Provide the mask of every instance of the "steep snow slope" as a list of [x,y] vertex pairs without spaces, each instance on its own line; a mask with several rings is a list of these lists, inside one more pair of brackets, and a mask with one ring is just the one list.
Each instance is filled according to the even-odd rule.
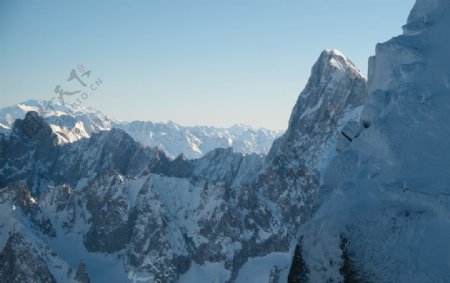
[[18,183],[13,183],[4,188],[0,189],[0,210],[2,214],[0,236],[1,245],[3,248],[0,254],[0,277],[2,282],[77,282],[75,279],[76,271],[59,256],[57,252],[48,247],[43,238],[52,238],[56,236],[55,232],[49,219],[41,213],[41,210],[35,198],[33,198],[25,186]]
[[313,219],[300,229],[304,259],[309,270],[310,282],[341,282],[350,278],[374,282],[450,282],[450,186],[450,130],[448,118],[450,107],[449,69],[450,61],[450,2],[446,0],[417,0],[404,28],[404,34],[385,43],[377,45],[375,57],[370,58],[368,101],[361,115],[361,123],[366,128],[327,169],[318,208]]

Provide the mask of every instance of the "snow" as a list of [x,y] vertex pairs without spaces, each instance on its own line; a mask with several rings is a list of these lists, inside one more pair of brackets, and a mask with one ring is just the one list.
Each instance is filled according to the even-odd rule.
[[88,178],[81,178],[77,183],[76,190],[80,190],[86,186],[88,185],[88,180],[89,182]]
[[257,257],[249,259],[239,271],[239,273],[236,279],[235,283],[250,283],[269,282],[270,272],[275,265],[280,271],[280,276],[278,282],[287,282],[287,279],[291,262],[292,253],[278,253],[272,253],[262,257]]
[[3,126],[3,131],[11,127],[16,119],[23,119],[28,111],[34,111],[46,119],[52,129],[58,138],[58,143],[71,143],[83,138],[88,138],[94,132],[111,129],[111,121],[97,110],[90,108],[85,108],[80,105],[75,109],[71,106],[62,104],[55,101],[50,103],[42,100],[29,100],[18,104],[0,109],[0,122]]
[[316,214],[298,230],[303,238],[303,256],[310,270],[310,280],[314,282],[338,281],[342,280],[339,268],[342,264],[342,251],[340,247],[340,236],[348,239],[348,247],[355,269],[370,282],[450,282],[450,216],[448,210],[448,197],[450,193],[450,160],[446,157],[450,156],[448,115],[450,108],[449,92],[444,79],[449,76],[450,42],[446,36],[450,22],[450,2],[441,0],[418,0],[408,21],[409,28],[413,29],[412,23],[425,20],[427,24],[420,27],[420,32],[407,34],[377,45],[376,56],[371,58],[369,73],[369,96],[361,116],[366,128],[350,143],[345,151],[336,157],[324,173]]
[[198,158],[202,156],[216,148],[225,148],[233,146],[236,152],[247,154],[255,153],[260,154],[266,154],[269,150],[274,139],[281,135],[282,131],[273,131],[261,128],[258,129],[243,125],[235,125],[230,128],[221,128],[202,126],[184,127],[171,121],[166,123],[157,123],[137,121],[127,122],[115,122],[97,110],[80,105],[75,109],[68,105],[64,105],[56,101],[52,101],[49,108],[46,101],[34,100],[29,100],[18,104],[0,109],[0,131],[8,133],[16,119],[23,119],[27,111],[35,111],[45,118],[57,136],[59,144],[72,143],[81,139],[90,137],[93,133],[119,128],[123,130],[143,145],[161,148],[169,157],[174,158],[182,153],[189,158]]
[[[239,271],[237,278],[232,282],[241,283],[252,283],[269,282],[270,272],[275,266],[280,270],[279,281],[277,282],[287,282],[287,278],[290,266],[292,254],[290,253],[272,253],[262,257],[250,258]],[[230,271],[226,270],[223,263],[217,263],[205,262],[202,266],[196,263],[192,263],[191,267],[186,273],[182,275],[178,282],[183,283],[212,282],[222,283],[227,282],[231,275]]]
[[137,141],[148,146],[158,147],[165,151],[168,156],[174,158],[183,153],[188,158],[198,158],[217,148],[227,148],[232,146],[236,152],[247,154],[255,153],[260,154],[264,154],[268,152],[274,139],[283,133],[280,131],[272,131],[265,129],[257,129],[246,126],[240,126],[236,125],[231,128],[220,128],[201,126],[185,127],[172,122],[168,123],[157,123],[138,121],[128,122],[117,126],[125,131],[129,134]]
[[[340,50],[336,49],[326,49],[325,52],[330,55],[331,55],[332,59],[330,61],[332,66],[342,71],[345,71],[349,66],[353,66],[354,65]],[[355,70],[361,77],[365,77],[365,76],[359,69],[355,68]]]
[[195,283],[202,282],[221,283],[225,283],[229,278],[231,274],[224,266],[224,263],[216,262],[218,263],[205,262],[202,266],[196,263],[192,263],[191,268],[184,274],[180,278],[178,282],[181,283]]
[[300,117],[300,119],[304,119],[303,118],[308,116],[312,114],[313,113],[317,112],[317,111],[323,104],[323,97],[320,97],[319,101],[312,107],[307,109],[302,114]]
[[[318,89],[326,89],[326,93],[313,90],[303,95],[312,99],[306,104],[299,98],[299,106],[291,121],[295,132],[308,116],[314,117],[307,124],[316,126],[315,115],[323,120],[325,126],[310,136],[300,134],[294,137],[286,152],[295,156],[285,165],[289,170],[299,166],[297,152],[289,150],[311,139],[314,152],[306,152],[322,177],[312,217],[302,225],[298,232],[302,240],[302,254],[309,271],[310,282],[339,282],[343,280],[341,272],[343,261],[342,238],[348,239],[348,251],[355,269],[372,282],[450,282],[450,159],[450,129],[447,116],[450,111],[449,81],[450,41],[445,35],[450,25],[449,2],[436,0],[418,0],[405,28],[405,34],[376,47],[376,56],[370,60],[369,83],[369,97],[363,110],[358,101],[338,115],[329,109],[335,103],[346,106],[337,98],[353,96],[343,90],[342,96],[334,96],[336,89],[347,90],[355,81],[360,83],[357,95],[365,96],[365,80],[353,64],[337,50],[328,50],[321,56],[327,69],[326,75],[312,78],[320,80]],[[92,181],[98,172],[88,172],[87,177],[78,181],[74,195],[89,187],[99,197],[113,189],[110,198],[126,202],[117,211],[122,222],[127,222],[131,208],[142,208],[133,230],[142,250],[124,250],[120,253],[105,254],[88,252],[83,244],[83,237],[90,228],[88,209],[76,205],[76,221],[70,231],[63,228],[62,222],[70,217],[70,208],[58,211],[50,199],[30,198],[30,204],[41,204],[42,215],[50,217],[58,236],[50,239],[39,232],[19,209],[14,210],[11,202],[3,199],[0,205],[1,242],[5,243],[7,234],[12,228],[11,218],[21,220],[17,228],[27,233],[27,237],[60,281],[64,281],[64,274],[84,259],[92,282],[122,282],[150,278],[146,273],[130,273],[131,267],[124,264],[123,257],[126,252],[132,252],[146,263],[158,258],[148,252],[149,247],[169,255],[190,255],[204,244],[213,243],[213,248],[205,247],[207,253],[216,252],[220,258],[217,262],[203,261],[202,255],[181,278],[179,282],[225,282],[231,278],[231,272],[225,268],[225,260],[231,260],[243,249],[251,250],[243,240],[252,238],[260,244],[286,231],[293,223],[280,224],[278,220],[284,217],[280,203],[268,198],[263,188],[256,188],[257,211],[268,212],[269,222],[246,218],[251,212],[247,203],[241,211],[236,203],[253,199],[239,198],[246,189],[253,190],[253,186],[243,187],[245,183],[254,184],[263,165],[264,157],[259,155],[236,155],[229,149],[213,151],[195,163],[194,173],[203,177],[196,181],[154,174],[136,177],[112,173]],[[240,146],[245,151],[264,151],[274,133],[237,125],[229,129],[206,127],[183,127],[174,123],[133,122],[120,124],[145,142],[155,142],[169,152],[187,151],[195,156],[203,154],[211,146]],[[268,282],[275,265],[280,272],[279,282],[286,282],[293,248],[287,253],[272,252],[275,247],[262,247],[272,253],[247,260],[237,274],[236,282]],[[59,113],[47,119],[54,121],[51,128],[66,135],[65,143],[89,136],[102,128],[110,129],[110,123],[104,118],[100,124],[90,122],[98,113],[81,113],[75,119]],[[40,103],[33,101],[0,112],[3,125],[25,111],[36,108]],[[287,191],[272,191],[286,198],[293,197],[299,206],[312,205],[297,196],[304,194],[303,190],[289,191],[293,184],[287,184]],[[97,147],[88,147],[89,151],[83,153],[82,160],[89,168],[102,152]],[[228,167],[236,164],[239,169],[231,185],[213,181],[226,178]],[[256,228],[239,230],[230,223],[235,220]],[[210,231],[206,228],[216,222],[228,227]],[[60,257],[49,258],[47,246],[58,251]],[[340,130],[347,136],[346,143],[340,144]],[[303,221],[300,215],[289,215],[299,223]],[[255,142],[261,134],[264,142]],[[157,235],[156,241],[150,242],[152,235]],[[444,19],[439,18],[443,12],[448,16]],[[78,135],[69,133],[74,127]],[[289,198],[283,205],[292,205]],[[238,230],[237,237],[229,236]],[[185,238],[192,239],[187,246]],[[337,145],[340,155],[334,152]]]
[[49,242],[49,245],[57,251],[63,260],[69,263],[72,267],[77,268],[82,259],[85,263],[91,282],[128,282],[128,275],[124,268],[122,261],[118,259],[117,254],[107,254],[88,252],[84,246],[82,235],[74,234],[75,233],[65,234],[62,230],[54,240]]
[[76,220],[75,225],[69,234],[64,229],[57,219],[66,220],[69,218],[64,210],[57,215],[54,206],[51,202],[41,204],[45,214],[52,217],[52,222],[58,236],[54,238],[47,238],[46,243],[53,249],[57,251],[59,256],[73,268],[76,270],[82,259],[86,264],[87,271],[92,282],[128,282],[128,276],[122,261],[117,253],[108,254],[89,252],[84,245],[83,236],[89,229],[89,224],[84,221],[89,214],[84,206],[75,208],[76,216]]
[[12,128],[9,126],[5,125],[1,123],[0,122],[0,127],[5,129],[9,130]]
[[131,206],[135,206],[136,200],[140,190],[141,190],[148,178],[144,177],[140,177],[142,178],[131,179],[127,179],[127,181],[125,187],[126,192],[127,190],[128,195],[128,199],[130,203]]

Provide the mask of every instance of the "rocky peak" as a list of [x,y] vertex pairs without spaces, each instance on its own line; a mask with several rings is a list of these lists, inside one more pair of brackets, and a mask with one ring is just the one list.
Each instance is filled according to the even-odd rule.
[[344,110],[343,108],[360,106],[364,102],[365,92],[366,78],[347,57],[337,50],[332,49],[323,51],[318,60],[312,68],[311,76],[305,88],[300,95],[291,115],[288,130],[288,134],[293,134],[297,128],[303,127],[307,125],[306,120],[319,119],[324,119],[335,115]]
[[77,271],[75,277],[75,279],[82,283],[90,283],[90,280],[86,269],[86,265],[84,261],[82,260],[81,260]]
[[52,144],[56,143],[56,137],[53,133],[51,128],[48,124],[38,113],[34,111],[26,112],[24,119],[17,119],[14,123],[12,131],[14,136],[25,141],[29,141],[37,144],[44,143],[48,143]]
[[[333,138],[338,129],[342,127],[345,122],[358,116],[358,107],[364,103],[367,91],[367,80],[351,61],[338,50],[331,49],[323,51],[312,69],[310,78],[305,88],[301,93],[291,115],[287,132],[275,142],[269,154],[268,158],[274,167],[283,167],[283,159],[287,162],[301,159],[312,168],[318,168],[323,158],[335,151],[333,145],[321,152],[320,148]],[[305,152],[318,154],[307,154],[312,157],[307,161]]]
[[311,76],[305,88],[301,93],[291,115],[287,132],[274,143],[269,154],[266,158],[265,168],[259,176],[257,187],[261,188],[261,194],[265,196],[278,207],[284,222],[290,225],[291,232],[295,234],[299,224],[308,218],[319,187],[322,171],[335,155],[336,136],[348,121],[357,119],[366,96],[366,79],[350,60],[337,50],[324,50],[312,69]]
[[[310,268],[310,282],[345,281],[344,273],[351,277],[364,275],[367,282],[419,282],[450,281],[448,269],[449,253],[441,253],[442,247],[449,245],[449,238],[440,236],[449,234],[448,218],[449,206],[450,161],[446,158],[450,155],[448,115],[450,107],[449,84],[450,72],[448,67],[450,63],[449,49],[450,1],[417,0],[406,25],[404,34],[376,46],[376,55],[369,60],[369,85],[368,98],[361,116],[365,129],[361,133],[357,127],[349,126],[344,131],[347,138],[352,141],[348,149],[330,163],[323,177],[321,190],[327,195],[316,200],[320,205],[311,219],[299,229],[303,242],[305,261]],[[405,274],[398,270],[409,270]]]

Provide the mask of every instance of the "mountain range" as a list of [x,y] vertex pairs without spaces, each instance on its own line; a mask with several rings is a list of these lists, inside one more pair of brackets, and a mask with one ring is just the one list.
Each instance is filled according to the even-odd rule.
[[174,158],[181,154],[189,158],[198,158],[215,149],[232,147],[235,151],[247,154],[265,154],[269,151],[274,139],[282,135],[282,130],[275,131],[261,128],[257,129],[249,126],[238,124],[228,128],[220,128],[208,126],[196,126],[188,127],[179,125],[171,121],[164,123],[155,123],[148,121],[135,121],[127,122],[111,119],[96,109],[78,104],[73,105],[56,100],[52,101],[36,100],[32,99],[21,103],[0,109],[0,132],[6,133],[10,132],[16,119],[23,119],[28,111],[35,111],[44,117],[58,138],[58,143],[70,143],[84,138],[88,138],[94,133],[110,130],[114,128],[122,129],[136,140],[144,145],[161,148],[169,157]]
[[[116,128],[106,131],[92,131],[89,137],[63,143],[47,118],[34,111],[27,112],[24,118],[15,120],[9,134],[1,136],[2,154],[0,161],[0,187],[4,188],[3,211],[15,219],[12,228],[10,218],[4,220],[2,233],[3,242],[14,251],[26,244],[36,251],[36,256],[26,259],[34,264],[41,263],[44,276],[49,276],[55,280],[75,280],[77,265],[83,266],[84,272],[95,282],[110,280],[125,280],[131,274],[164,282],[191,282],[196,274],[206,272],[211,281],[247,282],[257,261],[268,266],[267,274],[261,276],[286,278],[296,230],[309,213],[319,184],[321,167],[334,155],[333,146],[336,142],[336,135],[350,119],[357,118],[366,94],[366,79],[346,57],[337,50],[325,50],[312,70],[312,75],[293,112],[287,132],[275,142],[268,155],[234,153],[231,148],[214,150],[198,159],[187,159],[182,155],[173,160],[157,147],[147,147],[136,141],[122,129]],[[6,270],[20,276],[41,274],[27,270],[28,264],[18,255],[13,258],[18,271]],[[30,281],[42,281],[44,277],[29,277]],[[42,247],[54,254],[55,258],[46,255]],[[104,269],[104,265],[113,265],[114,269]],[[63,273],[56,266],[62,266]]]
[[[334,49],[324,50],[312,68],[309,80],[293,108],[286,132],[276,139],[265,155],[258,152],[239,152],[230,147],[213,149],[194,159],[183,155],[167,153],[167,148],[147,145],[128,131],[147,132],[139,121],[128,128],[108,119],[96,120],[97,114],[84,111],[82,115],[50,115],[28,108],[14,121],[1,120],[5,132],[0,134],[0,229],[0,279],[5,282],[305,282],[450,282],[450,227],[449,202],[450,164],[448,157],[450,130],[446,118],[450,110],[450,66],[448,27],[450,23],[450,3],[446,0],[417,0],[403,29],[403,34],[377,46],[376,55],[370,58],[368,78],[342,53]],[[74,137],[60,129],[69,124],[65,119],[73,121],[70,127],[81,129]],[[53,122],[62,117],[65,123]]]

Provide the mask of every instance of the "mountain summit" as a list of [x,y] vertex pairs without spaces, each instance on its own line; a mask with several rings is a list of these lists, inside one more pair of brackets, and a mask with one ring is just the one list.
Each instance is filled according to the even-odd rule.
[[450,108],[450,60],[449,51],[450,2],[446,0],[417,0],[404,28],[404,34],[376,46],[376,55],[369,60],[368,98],[360,117],[364,129],[330,165],[325,172],[320,196],[317,201],[318,208],[312,219],[300,228],[302,259],[307,268],[310,282],[338,282],[355,280],[365,282],[450,282],[449,262],[450,228],[449,222],[450,185],[450,130],[448,119]]
[[285,134],[274,143],[268,158],[275,167],[283,167],[283,163],[302,162],[314,169],[322,169],[330,159],[334,156],[336,139],[336,133],[349,121],[358,118],[367,94],[367,79],[348,58],[336,49],[330,49],[322,52],[312,69],[310,78],[305,88],[301,93],[290,117],[288,129]]

